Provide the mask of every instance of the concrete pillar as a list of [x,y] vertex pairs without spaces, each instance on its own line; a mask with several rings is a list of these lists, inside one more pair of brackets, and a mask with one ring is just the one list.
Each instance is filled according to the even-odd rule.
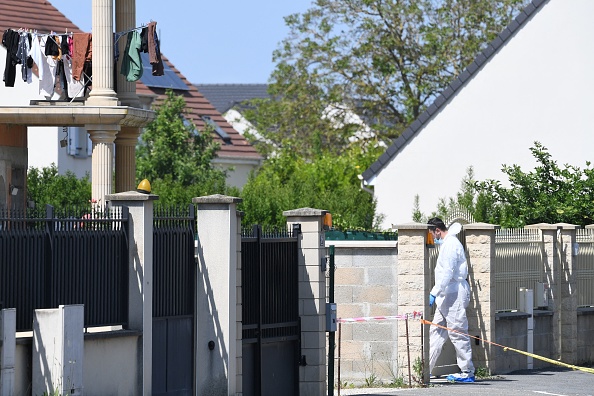
[[560,325],[560,357],[561,361],[571,364],[577,364],[577,345],[578,341],[577,330],[577,296],[576,289],[577,285],[576,272],[576,252],[575,247],[577,247],[576,236],[576,225],[561,223],[559,224],[554,224],[560,228],[559,238],[560,268],[561,275],[559,284],[560,308],[559,327]]
[[[467,252],[468,256],[469,283],[471,292],[471,298],[467,313],[469,324],[469,334],[486,340],[495,341],[495,325],[496,297],[494,264],[495,260],[495,232],[500,226],[483,223],[472,223],[464,226]],[[493,373],[498,371],[496,356],[498,350],[490,344],[480,342],[478,346],[472,338],[473,362],[475,367],[485,367]]]
[[[241,312],[238,313],[238,287],[239,271],[238,236],[240,239],[240,224],[236,206],[241,202],[240,198],[218,195],[193,198],[193,203],[197,204],[197,229],[198,237],[197,246],[198,266],[197,277],[196,355],[196,394],[205,396],[216,395],[235,395],[237,391],[238,368],[237,363],[238,351],[241,347],[241,324],[237,319],[241,317]],[[209,348],[209,342],[213,348]]]
[[89,133],[93,146],[92,157],[92,198],[97,200],[98,204],[105,204],[105,195],[112,194],[113,160],[114,142],[117,134],[120,129],[119,125],[86,125],[86,128]]
[[136,170],[135,147],[141,132],[141,128],[131,127],[122,127],[115,137],[115,192],[133,191],[136,189],[137,183],[135,174]]
[[32,395],[53,394],[83,395],[84,325],[84,306],[80,305],[62,305],[54,309],[38,309],[34,311],[33,324]]
[[88,106],[118,106],[118,101],[113,86],[114,79],[113,75],[114,71],[113,18],[113,0],[92,0],[92,26],[93,38],[92,49],[93,53],[92,72],[92,90],[86,102]]
[[[136,94],[136,82],[128,82],[125,76],[120,73],[123,56],[126,44],[126,36],[124,35],[119,39],[117,44],[119,48],[119,59],[117,63],[117,95],[121,105],[126,106],[141,108],[140,100]],[[122,32],[127,31],[136,27],[136,15],[135,0],[116,0],[116,32]]]
[[[397,225],[398,231],[398,280],[399,284],[398,307],[398,315],[412,314],[414,312],[422,312],[423,318],[432,321],[432,311],[429,306],[428,296],[432,287],[429,263],[429,252],[426,245],[428,228],[426,224],[416,223]],[[429,326],[420,326],[418,321],[410,320],[408,325],[410,360],[412,366],[419,357],[425,362],[423,377],[425,383],[429,383]],[[408,354],[406,342],[406,327],[404,321],[399,321],[398,328],[398,365],[400,374],[407,375],[409,369],[408,362]]]
[[0,310],[0,395],[10,396],[14,395],[15,381],[16,338],[16,309],[12,308],[10,309],[4,309]]
[[560,235],[560,230],[558,225],[543,223],[524,226],[527,229],[539,229],[541,233],[543,245],[543,260],[545,281],[548,285],[550,292],[549,307],[553,312],[553,342],[554,346],[553,350],[557,352],[557,359],[561,357],[561,320],[562,312],[560,292],[561,284],[561,256],[559,252],[558,235]]
[[153,194],[145,194],[134,191],[129,191],[105,196],[111,207],[119,207],[126,206],[129,211],[130,224],[129,241],[129,288],[128,329],[142,331],[142,337],[138,347],[138,367],[143,367],[138,374],[138,394],[149,396],[152,392],[152,334],[153,316],[152,312],[153,294],[153,205],[158,196]]
[[299,381],[300,395],[326,395],[326,325],[325,321],[326,285],[325,273],[321,269],[321,260],[326,257],[325,236],[323,228],[323,218],[327,211],[317,209],[303,208],[283,212],[289,227],[297,223],[301,224],[301,254],[299,260],[299,313],[301,320],[301,354],[305,356],[307,366],[299,366]]

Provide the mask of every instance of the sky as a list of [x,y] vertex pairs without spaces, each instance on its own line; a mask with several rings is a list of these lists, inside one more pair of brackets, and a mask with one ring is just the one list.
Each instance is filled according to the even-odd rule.
[[[161,51],[188,80],[194,84],[267,83],[274,66],[272,59],[272,54],[282,40],[287,37],[289,30],[282,19],[290,14],[306,12],[314,0],[136,0],[136,14],[137,26],[156,20],[161,44]],[[92,18],[92,0],[48,0],[76,25],[84,31],[91,32]]]

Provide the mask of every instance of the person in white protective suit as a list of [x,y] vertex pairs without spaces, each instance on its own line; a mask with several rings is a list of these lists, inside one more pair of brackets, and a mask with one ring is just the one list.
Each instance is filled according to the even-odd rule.
[[456,350],[457,360],[461,373],[448,375],[447,380],[455,382],[474,382],[474,366],[472,360],[470,337],[463,334],[468,334],[468,323],[466,311],[470,298],[470,289],[467,281],[468,267],[464,250],[462,245],[455,235],[461,231],[460,223],[455,223],[448,229],[440,218],[435,217],[428,221],[429,230],[433,235],[435,243],[441,245],[435,269],[435,284],[430,293],[429,300],[430,306],[437,306],[433,322],[456,331],[448,331],[435,325],[430,327],[430,373],[432,371],[440,354],[448,336]]

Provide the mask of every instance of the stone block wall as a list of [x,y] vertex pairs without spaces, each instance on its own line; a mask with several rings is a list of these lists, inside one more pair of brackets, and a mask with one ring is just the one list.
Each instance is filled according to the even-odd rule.
[[[511,314],[498,315],[495,325],[495,330],[496,336],[495,343],[523,351],[527,351],[527,314],[519,313],[516,315]],[[500,347],[494,347],[493,350],[495,358],[495,369],[490,369],[498,374],[507,373],[526,368],[527,356],[511,351],[506,351]]]
[[577,321],[578,337],[577,358],[578,364],[590,364],[594,363],[594,308],[578,309]]
[[[396,241],[326,241],[326,246],[335,245],[335,283],[334,300],[337,305],[337,318],[385,316],[397,315],[397,305],[398,289]],[[397,374],[397,339],[398,323],[392,319],[352,323],[342,323],[341,328],[341,381],[361,385],[374,376],[383,383],[390,383]],[[335,358],[338,359],[338,334],[336,334],[336,343]],[[338,367],[335,363],[334,381],[338,378]]]

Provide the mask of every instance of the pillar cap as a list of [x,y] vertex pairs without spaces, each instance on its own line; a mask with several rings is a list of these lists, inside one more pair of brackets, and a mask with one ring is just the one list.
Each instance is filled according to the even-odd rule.
[[197,197],[192,198],[192,203],[199,204],[234,204],[240,203],[243,201],[241,198],[229,196],[218,194],[214,194],[212,195]]
[[283,216],[288,217],[297,217],[318,216],[322,216],[329,212],[326,210],[317,209],[311,208],[301,208],[299,209],[298,209],[283,211]]
[[497,230],[501,228],[501,227],[502,226],[493,224],[481,222],[476,222],[478,223],[471,223],[463,225],[463,229],[466,230]]
[[409,223],[399,224],[393,225],[395,224],[392,224],[392,228],[393,230],[397,229],[418,230],[427,230],[429,226],[428,224],[424,223],[411,222]]
[[130,191],[126,192],[122,192],[114,194],[107,194],[105,197],[106,201],[139,201],[158,200],[160,196],[153,194],[142,193],[135,191]]

